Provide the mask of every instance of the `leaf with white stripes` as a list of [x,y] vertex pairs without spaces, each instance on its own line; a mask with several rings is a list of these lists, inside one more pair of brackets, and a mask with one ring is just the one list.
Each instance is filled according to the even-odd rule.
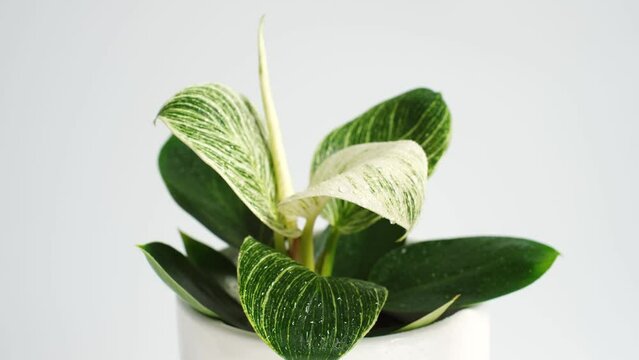
[[246,98],[225,86],[217,84],[207,84],[187,88],[177,94],[166,103],[158,114],[158,118],[166,124],[173,133],[177,137],[218,173],[253,213],[265,224],[274,230],[288,236],[297,236],[298,230],[285,226],[285,221],[277,208],[277,196],[275,175],[263,125],[255,110]]
[[[406,140],[412,140],[416,142],[422,147],[428,159],[428,175],[432,174],[437,164],[447,148],[450,140],[451,116],[447,106],[441,94],[425,88],[418,88],[384,101],[373,107],[352,121],[334,130],[325,137],[318,147],[314,155],[312,166],[313,174],[317,171],[323,162],[337,152],[352,145],[375,142]],[[366,210],[351,202],[346,202],[339,200],[330,200],[326,208],[326,214],[330,216],[339,213],[342,222],[336,225],[343,231],[349,231],[349,227],[354,226],[359,229],[380,219]]]
[[352,121],[334,130],[325,137],[318,147],[313,158],[312,169],[315,171],[323,161],[336,152],[350,146],[365,143],[404,140],[412,140],[416,142],[424,149],[429,161],[429,174],[433,171],[439,160],[446,150],[450,139],[451,117],[449,110],[440,93],[424,88],[418,88],[384,101],[373,107]]
[[273,350],[286,359],[337,359],[351,349],[355,343],[365,335],[374,324],[386,300],[387,292],[385,288],[370,282],[345,278],[328,278],[320,276],[282,254],[248,237],[240,249],[238,272],[241,303],[255,331]]
[[352,212],[336,203],[325,208],[324,214],[331,225],[341,233],[352,233],[363,230],[378,220],[381,216],[409,231],[418,218],[422,205],[427,174],[428,162],[423,150],[416,142],[408,140],[354,145],[335,153],[321,163],[312,175],[311,184],[308,189],[284,200],[280,205],[280,209],[283,213],[313,218],[319,213],[330,198],[340,199],[371,211],[360,211]]

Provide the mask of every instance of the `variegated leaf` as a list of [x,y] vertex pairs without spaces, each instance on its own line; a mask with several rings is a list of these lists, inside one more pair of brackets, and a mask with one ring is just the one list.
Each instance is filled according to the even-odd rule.
[[427,159],[421,147],[414,141],[402,141],[362,144],[349,147],[334,154],[325,160],[316,170],[311,179],[311,184],[308,189],[289,198],[280,203],[280,210],[284,213],[313,218],[319,213],[330,198],[343,200],[371,211],[345,214],[339,206],[327,207],[325,213],[329,223],[341,233],[352,233],[362,230],[378,220],[378,215],[409,230],[417,220],[421,209],[427,175],[426,171],[428,164]]
[[412,140],[418,143],[424,150],[427,155],[429,163],[429,174],[433,171],[439,160],[447,148],[450,138],[451,116],[447,106],[441,94],[425,88],[418,88],[384,101],[373,107],[352,121],[334,130],[325,137],[318,147],[313,158],[312,169],[316,170],[323,161],[336,152],[350,146],[363,143],[405,140]]
[[457,309],[489,300],[516,291],[529,285],[542,276],[551,266],[559,254],[556,250],[546,245],[526,239],[508,237],[485,236],[418,242],[389,252],[377,261],[370,273],[368,280],[386,286],[389,291],[389,298],[383,310],[394,313],[429,313],[458,294],[462,295],[451,307],[451,310]]
[[[428,172],[430,176],[441,157],[447,149],[450,138],[451,117],[447,106],[440,94],[431,90],[423,88],[418,88],[382,102],[350,122],[334,130],[325,137],[316,150],[312,164],[313,173],[319,168],[321,163],[338,151],[356,144],[375,142],[406,140],[412,140],[416,142],[422,147],[428,158]],[[338,200],[330,200],[327,209],[327,213],[332,214],[339,213],[342,220],[351,226],[362,227],[373,222],[378,219],[368,211],[354,204]],[[348,229],[345,223],[341,228]]]
[[341,357],[360,339],[367,334],[375,322],[384,304],[387,294],[384,288],[373,283],[359,280],[344,278],[322,277],[284,255],[248,237],[241,247],[238,266],[238,277],[241,303],[255,332],[275,351],[284,358],[292,360],[303,359],[332,360]]
[[170,99],[159,112],[158,116],[181,141],[192,149],[202,160],[210,166],[224,179],[243,202],[261,221],[274,230],[288,236],[297,236],[298,230],[286,226],[285,221],[277,209],[277,192],[271,157],[262,123],[253,107],[247,99],[225,86],[217,84],[188,87]]

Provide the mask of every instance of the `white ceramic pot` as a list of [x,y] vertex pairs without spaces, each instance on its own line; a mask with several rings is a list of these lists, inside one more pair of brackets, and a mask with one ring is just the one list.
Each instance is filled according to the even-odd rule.
[[[393,360],[414,359],[447,360],[489,360],[490,326],[489,318],[482,308],[463,309],[450,317],[427,327],[398,334],[362,339],[342,358],[346,360],[367,360],[374,359]],[[182,360],[208,360],[229,359],[276,360],[281,358],[254,334],[231,327],[219,321],[207,318],[197,313],[178,301],[178,330]]]

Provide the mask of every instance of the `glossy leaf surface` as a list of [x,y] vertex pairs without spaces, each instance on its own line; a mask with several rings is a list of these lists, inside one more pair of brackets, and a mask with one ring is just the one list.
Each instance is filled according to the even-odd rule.
[[240,251],[238,275],[242,305],[256,333],[275,351],[286,359],[337,359],[345,353],[370,330],[383,306],[387,292],[383,287],[369,282],[344,278],[326,278],[320,276],[282,254],[248,237]]
[[147,244],[140,247],[153,269],[158,275],[179,297],[196,310],[208,316],[218,318],[231,325],[248,330],[250,327],[241,307],[236,300],[232,298],[222,286],[205,275],[199,270],[182,254],[168,245],[156,242]]
[[419,242],[392,251],[380,259],[372,269],[369,280],[386,287],[390,292],[384,311],[415,313],[429,313],[458,294],[463,295],[452,305],[452,309],[463,307],[495,298],[520,289],[532,283],[545,273],[558,255],[557,251],[546,245],[526,239],[506,237],[472,237],[454,239]]
[[300,231],[287,227],[285,220],[277,210],[277,194],[276,183],[271,156],[267,143],[264,127],[255,110],[248,100],[229,88],[219,84],[208,84],[186,88],[174,96],[163,106],[158,115],[158,119],[164,122],[175,135],[221,176],[241,200],[261,221],[272,229],[286,235],[295,236]]

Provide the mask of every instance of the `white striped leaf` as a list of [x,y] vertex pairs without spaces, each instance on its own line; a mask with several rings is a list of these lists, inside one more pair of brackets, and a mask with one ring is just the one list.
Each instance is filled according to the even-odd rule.
[[177,137],[218,173],[253,213],[265,224],[277,232],[290,236],[296,236],[300,231],[286,226],[284,217],[278,212],[276,182],[270,154],[263,125],[255,110],[247,99],[225,86],[217,84],[207,84],[187,88],[170,99],[159,112],[158,118],[166,124],[173,133]]
[[341,233],[352,233],[363,230],[378,220],[380,216],[410,231],[421,211],[427,174],[428,162],[422,147],[412,141],[404,140],[400,141],[354,145],[335,153],[322,162],[312,175],[311,184],[307,190],[296,194],[280,203],[280,209],[283,213],[315,218],[330,198],[340,199],[371,211],[344,212],[342,207],[329,205],[324,212],[329,223]]
[[405,140],[412,140],[418,143],[425,151],[429,160],[429,174],[433,171],[439,160],[446,150],[450,139],[451,116],[447,106],[441,94],[425,88],[418,88],[384,101],[373,107],[355,119],[329,133],[319,145],[314,155],[312,166],[313,170],[317,169],[324,160],[336,152],[350,146],[363,143]]
[[[447,106],[440,93],[424,88],[418,88],[382,102],[350,122],[334,130],[325,137],[316,150],[312,164],[313,174],[325,160],[337,152],[352,145],[375,142],[406,140],[412,140],[416,142],[422,147],[428,158],[428,174],[432,173],[448,146],[450,138],[451,116]],[[378,219],[367,211],[351,202],[346,202],[339,200],[332,200],[328,202],[327,211],[328,215],[340,214],[339,218],[346,223],[337,225],[343,231],[348,231],[350,227],[360,228]]]
[[286,256],[248,237],[240,249],[238,276],[241,303],[254,330],[273,350],[286,359],[337,359],[350,350],[357,341],[367,334],[375,322],[386,300],[387,292],[385,288],[369,282],[345,278],[329,278],[320,276]]

